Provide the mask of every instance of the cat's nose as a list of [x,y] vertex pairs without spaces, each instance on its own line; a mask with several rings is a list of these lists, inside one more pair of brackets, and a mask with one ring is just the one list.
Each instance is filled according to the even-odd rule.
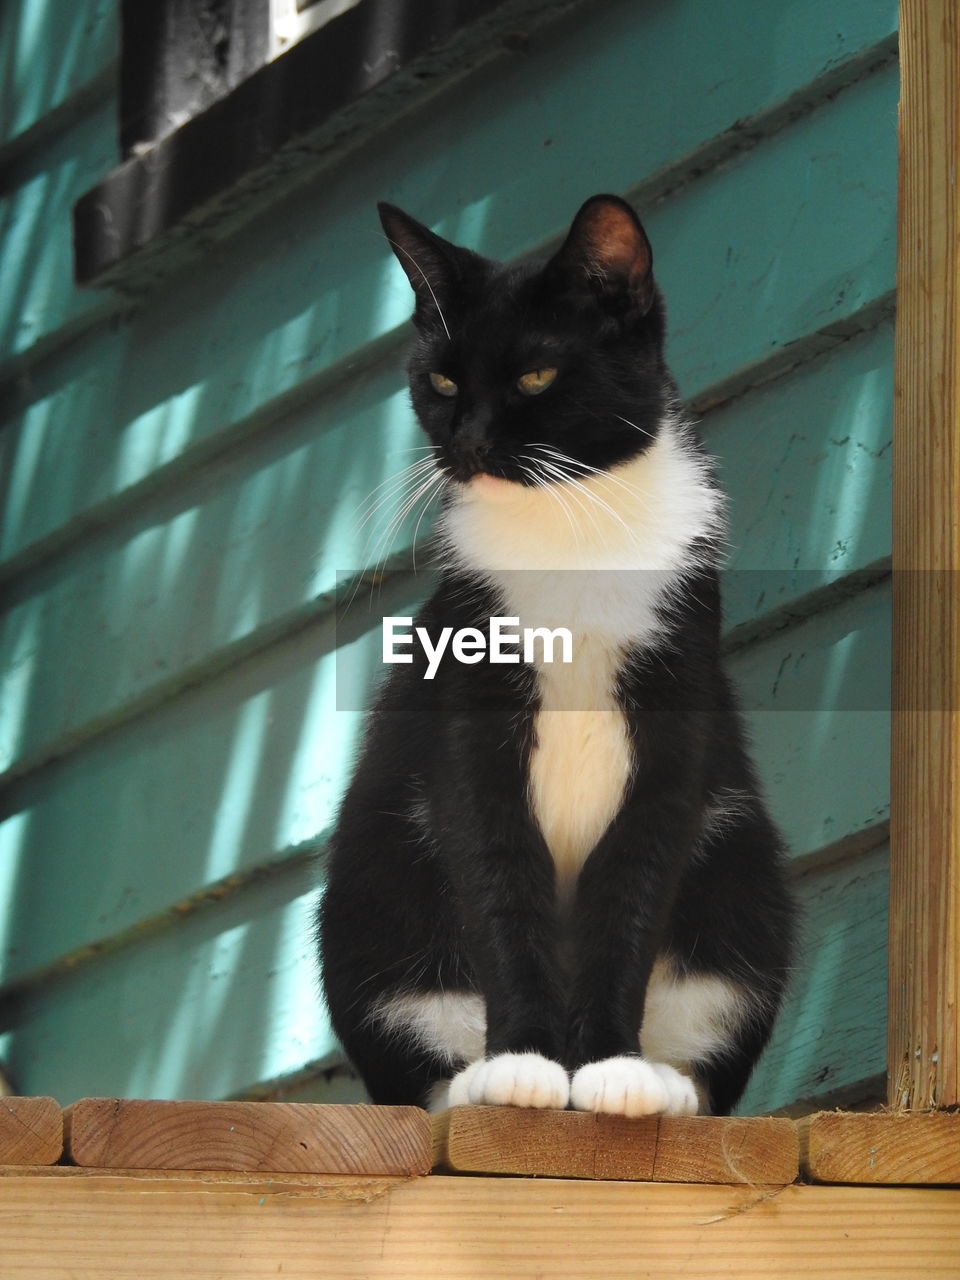
[[482,412],[477,412],[464,417],[458,425],[452,440],[452,446],[455,458],[462,468],[472,474],[482,469],[490,451],[489,437],[490,415]]
[[453,452],[458,468],[467,477],[483,470],[489,455],[489,446],[484,440],[474,440],[457,436],[453,441]]

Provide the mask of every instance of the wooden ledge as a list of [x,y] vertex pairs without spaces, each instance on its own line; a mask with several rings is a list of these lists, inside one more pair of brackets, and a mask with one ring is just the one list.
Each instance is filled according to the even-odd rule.
[[52,1097],[0,1096],[0,1164],[13,1165],[52,1165],[60,1159],[63,1148],[63,1118],[60,1106]]
[[142,1280],[146,1259],[151,1278],[245,1280],[281,1274],[288,1280],[354,1280],[374,1276],[384,1280],[527,1280],[548,1275],[553,1280],[629,1280],[642,1272],[664,1280],[813,1280],[922,1275],[925,1280],[956,1280],[960,1255],[960,1190],[789,1185],[780,1189],[568,1180],[439,1176],[408,1179],[307,1178],[304,1174],[253,1179],[247,1174],[100,1176],[86,1170],[49,1170],[0,1178],[0,1215],[5,1223],[2,1274],[12,1280]]
[[[803,1177],[820,1183],[960,1186],[960,1112],[863,1113],[819,1112],[796,1123],[786,1118],[653,1117],[639,1120],[574,1112],[492,1107],[458,1107],[435,1116],[431,1118],[418,1108],[292,1103],[179,1102],[100,1098],[81,1099],[63,1112],[52,1097],[0,1098],[0,1172],[55,1165],[64,1150],[72,1165],[92,1171],[163,1170],[184,1181],[201,1172],[230,1171],[256,1179],[268,1174],[301,1175],[309,1180],[328,1177],[407,1178],[437,1170],[529,1177],[778,1187]],[[70,1167],[48,1171],[70,1174]]]
[[786,1118],[654,1117],[636,1119],[571,1111],[544,1111],[522,1108],[466,1106],[453,1108],[434,1116],[434,1158],[436,1167],[462,1172],[567,1178],[715,1184],[782,1185],[796,1180],[799,1170],[799,1143],[795,1123]]
[[814,1181],[837,1183],[917,1185],[932,1184],[960,1184],[960,1112],[855,1113],[820,1112],[800,1121],[802,1164],[804,1176]]
[[86,1097],[66,1109],[66,1151],[74,1165],[124,1169],[218,1170],[382,1176],[409,1176],[431,1171],[430,1118],[420,1108],[306,1103],[160,1101]]

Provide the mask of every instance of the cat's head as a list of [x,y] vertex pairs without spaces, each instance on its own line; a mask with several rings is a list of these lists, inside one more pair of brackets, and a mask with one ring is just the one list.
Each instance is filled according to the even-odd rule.
[[643,452],[652,443],[674,390],[663,360],[664,308],[652,274],[652,251],[641,224],[631,207],[617,196],[599,194],[582,205],[560,250],[546,262],[506,266],[446,241],[395,206],[378,206],[387,237],[414,290],[417,342],[407,369],[416,415],[435,448],[437,465],[452,478],[465,483],[478,476],[493,476],[524,485],[545,484],[608,469]]

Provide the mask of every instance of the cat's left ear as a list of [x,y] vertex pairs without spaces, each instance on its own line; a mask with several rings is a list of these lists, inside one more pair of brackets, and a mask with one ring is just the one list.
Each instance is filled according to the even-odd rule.
[[416,297],[415,321],[422,321],[431,316],[443,319],[443,308],[460,281],[462,270],[460,259],[464,252],[438,235],[396,206],[382,202],[377,205],[381,223],[391,246],[410,283]]
[[655,288],[652,271],[652,250],[639,218],[627,202],[614,195],[597,195],[587,200],[578,212],[563,245],[548,265],[548,271],[581,289],[587,288],[600,294],[626,296],[642,315],[647,313],[655,298]]

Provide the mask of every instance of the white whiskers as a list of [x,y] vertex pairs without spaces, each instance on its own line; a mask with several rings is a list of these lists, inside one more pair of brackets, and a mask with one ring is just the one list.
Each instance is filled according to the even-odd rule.
[[435,292],[426,274],[415,258],[404,247],[390,238],[389,243],[397,252],[401,253],[413,264],[430,293],[439,315],[448,340],[452,340],[450,332]]
[[597,511],[605,513],[619,525],[632,543],[636,543],[636,534],[627,524],[620,513],[591,487],[582,482],[585,477],[598,476],[618,483],[626,490],[642,498],[638,491],[610,473],[593,467],[569,456],[552,446],[540,443],[532,446],[538,453],[538,463],[544,474],[555,481],[570,486],[570,496],[591,520],[598,533],[603,533],[603,527],[597,517]]
[[357,513],[360,518],[357,528],[359,532],[408,485],[422,478],[435,469],[433,457],[418,460],[405,468],[400,472],[387,477],[374,488],[360,506]]
[[650,439],[654,438],[650,432],[633,422],[618,414],[613,414],[620,421],[629,426],[643,435]]
[[535,469],[541,465],[543,460],[529,454],[523,454],[524,461],[534,463],[532,467],[519,463],[520,467],[524,474],[530,478],[534,485],[545,492],[549,498],[557,504],[568,522],[576,544],[580,545],[581,537],[580,529],[561,490],[545,476]]
[[448,477],[437,467],[432,446],[427,446],[430,456],[418,459],[398,473],[388,477],[376,486],[358,508],[358,533],[388,510],[390,514],[382,528],[375,524],[366,541],[360,557],[362,566],[347,604],[352,606],[363,578],[369,576],[372,587],[383,573],[396,537],[404,523],[419,507],[412,540],[412,565],[416,571],[416,546],[420,527],[431,505],[448,481]]

